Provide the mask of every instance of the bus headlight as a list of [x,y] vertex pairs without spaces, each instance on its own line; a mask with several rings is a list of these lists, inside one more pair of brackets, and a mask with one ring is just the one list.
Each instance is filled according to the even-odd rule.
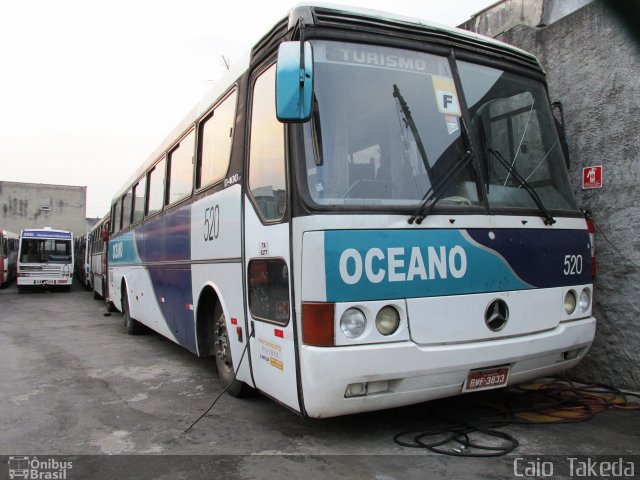
[[581,311],[584,312],[588,311],[591,305],[591,297],[589,288],[584,288],[581,292],[579,300],[579,306]]
[[356,308],[348,308],[342,315],[340,321],[340,326],[343,333],[349,338],[357,338],[365,331],[366,325],[366,318],[363,312]]
[[574,291],[572,290],[571,290],[566,293],[564,300],[564,306],[565,312],[569,315],[571,315],[575,311],[577,303],[576,295]]
[[390,306],[384,306],[378,313],[375,321],[377,330],[383,335],[390,335],[394,333],[397,329],[399,325],[400,321],[400,317],[398,311],[394,307]]

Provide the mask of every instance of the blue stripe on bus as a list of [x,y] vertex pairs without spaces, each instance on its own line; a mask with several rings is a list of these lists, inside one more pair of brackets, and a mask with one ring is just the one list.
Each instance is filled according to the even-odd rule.
[[[562,230],[549,231],[517,229],[477,229],[469,230],[368,230],[326,231],[324,237],[325,271],[327,301],[357,301],[454,295],[554,287],[564,285],[589,283],[590,261],[587,232]],[[580,274],[565,275],[565,255],[581,255],[583,263]]]
[[[185,206],[174,211],[158,216],[111,240],[109,244],[109,266],[164,262],[189,261],[191,257],[191,213],[191,206]],[[163,319],[176,338],[179,344],[193,352],[197,352],[195,333],[191,267],[183,265],[152,265],[147,268],[152,285],[154,297],[163,315]]]
[[179,344],[197,354],[194,323],[194,311],[190,308],[193,304],[192,295],[192,279],[190,267],[149,267],[148,269],[157,301],[166,323],[175,336]]
[[[506,260],[514,271],[526,282],[539,288],[547,288],[591,283],[591,264],[590,241],[587,230],[499,229],[470,229],[466,231],[472,239],[485,247],[499,252]],[[493,234],[494,239],[489,236],[489,232]]]

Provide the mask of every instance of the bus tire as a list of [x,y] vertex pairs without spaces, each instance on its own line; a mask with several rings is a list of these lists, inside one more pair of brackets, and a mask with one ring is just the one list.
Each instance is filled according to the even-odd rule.
[[114,303],[110,301],[107,301],[107,305],[106,308],[108,312],[113,313],[117,311],[117,308],[116,308]]
[[93,297],[95,300],[99,300],[102,299],[101,295],[96,291],[94,289],[93,293]]
[[122,311],[125,329],[129,335],[138,335],[144,332],[143,325],[139,322],[131,317],[128,303],[128,297],[126,289],[123,289],[122,306]]
[[23,294],[25,291],[25,287],[20,285],[18,285],[18,294]]
[[253,390],[247,384],[235,378],[235,369],[231,355],[229,339],[224,314],[220,312],[220,315],[215,322],[213,334],[215,360],[219,375],[228,393],[235,397],[243,397],[250,394]]

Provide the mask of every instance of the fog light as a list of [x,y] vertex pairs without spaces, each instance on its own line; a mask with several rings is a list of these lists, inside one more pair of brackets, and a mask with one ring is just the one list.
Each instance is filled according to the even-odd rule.
[[390,306],[384,306],[378,313],[376,317],[376,327],[379,332],[383,335],[390,335],[394,333],[397,329],[399,325],[400,321],[400,317],[398,311],[394,307]]
[[356,308],[348,308],[342,315],[340,321],[340,327],[344,334],[349,338],[356,338],[363,334],[366,327],[366,318],[363,312]]
[[575,291],[571,290],[566,293],[564,300],[564,306],[565,312],[569,315],[570,315],[575,312],[577,301]]
[[368,383],[357,383],[353,384],[349,384],[345,392],[345,398],[347,398],[367,395],[368,387]]
[[579,306],[582,312],[587,312],[591,305],[591,296],[589,288],[584,288],[581,292],[579,302]]
[[580,349],[575,349],[573,350],[564,352],[563,354],[564,360],[572,360],[578,357],[579,353],[580,353]]

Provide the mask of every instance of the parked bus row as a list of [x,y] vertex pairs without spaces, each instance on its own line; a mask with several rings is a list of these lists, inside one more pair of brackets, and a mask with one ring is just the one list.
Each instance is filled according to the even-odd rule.
[[567,170],[568,161],[550,105],[544,71],[535,57],[515,47],[468,32],[388,14],[303,4],[293,9],[243,57],[116,192],[108,215],[92,230],[88,240],[93,291],[122,313],[127,332],[134,335],[146,326],[200,356],[214,356],[223,382],[234,396],[255,388],[304,416],[323,417],[394,407],[457,394],[519,383],[573,367],[583,358],[593,341],[596,321],[591,312],[593,239],[572,191]]

